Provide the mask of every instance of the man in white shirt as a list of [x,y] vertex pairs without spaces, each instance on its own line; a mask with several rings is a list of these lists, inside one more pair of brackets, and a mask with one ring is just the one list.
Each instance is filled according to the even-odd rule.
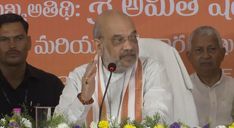
[[209,123],[211,128],[214,128],[215,126],[223,124],[224,125],[232,122],[232,118],[231,114],[232,110],[232,104],[234,96],[234,79],[230,77],[225,75],[220,67],[222,61],[223,61],[225,53],[225,49],[222,45],[222,41],[220,35],[216,29],[212,27],[208,26],[201,26],[193,31],[189,39],[189,45],[187,55],[196,72],[190,75],[191,79],[194,85],[194,89],[192,91],[197,109],[199,122],[200,126],[203,126]]
[[113,118],[119,121],[128,117],[132,119],[140,120],[146,116],[152,116],[158,112],[167,123],[171,123],[173,116],[173,101],[171,89],[168,82],[165,70],[158,62],[149,58],[139,58],[138,55],[139,51],[138,44],[138,35],[133,22],[127,15],[114,10],[108,10],[98,16],[95,24],[93,33],[94,37],[94,41],[97,45],[97,54],[91,63],[78,67],[72,72],[69,75],[64,91],[60,98],[60,103],[56,108],[55,113],[64,115],[72,122],[80,122],[89,125],[91,121],[99,122],[99,114],[100,102],[104,93],[110,73],[107,66],[111,63],[115,63],[117,67],[113,73],[104,103],[102,114],[102,117],[106,117],[108,119]]

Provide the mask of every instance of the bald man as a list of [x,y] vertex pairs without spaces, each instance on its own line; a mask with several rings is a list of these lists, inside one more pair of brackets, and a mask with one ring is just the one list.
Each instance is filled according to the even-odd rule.
[[110,73],[107,66],[111,63],[115,63],[117,67],[113,73],[104,103],[101,119],[114,119],[118,121],[125,119],[128,117],[140,121],[146,116],[151,116],[157,113],[159,113],[164,121],[170,124],[173,117],[173,101],[171,89],[166,76],[165,69],[156,61],[149,58],[139,58],[138,55],[139,51],[138,44],[138,34],[134,24],[130,18],[124,14],[114,10],[110,10],[104,12],[98,16],[93,31],[94,41],[97,45],[97,53],[93,61],[88,64],[82,65],[69,74],[63,94],[61,95],[59,104],[56,108],[56,113],[65,115],[71,122],[80,122],[89,125],[91,121],[99,122],[99,106],[105,90]]

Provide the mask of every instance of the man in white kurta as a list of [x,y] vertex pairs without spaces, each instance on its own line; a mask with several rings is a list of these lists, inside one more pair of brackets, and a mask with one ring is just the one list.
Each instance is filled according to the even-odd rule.
[[199,123],[201,127],[209,123],[211,128],[213,128],[219,125],[226,125],[232,122],[232,107],[234,95],[234,82],[233,78],[224,75],[220,66],[224,58],[225,53],[225,49],[222,44],[221,36],[216,29],[210,26],[201,26],[194,30],[190,36],[188,53],[188,57],[196,72],[196,73],[192,74],[191,77],[192,82],[194,85],[192,92],[195,102],[197,108]]
[[[144,88],[143,93],[143,117],[147,116],[151,116],[155,114],[155,113],[159,113],[166,121],[166,122],[171,123],[173,115],[171,88],[170,87],[165,73],[165,69],[160,64],[155,61],[151,59],[142,58],[143,72],[143,84]],[[60,103],[56,108],[55,113],[61,113],[67,117],[71,122],[83,122],[85,119],[88,111],[92,105],[83,105],[76,96],[81,90],[81,84],[82,76],[84,75],[87,64],[77,68],[72,72],[70,73],[66,83],[66,85],[60,98]],[[118,110],[120,104],[121,90],[123,90],[124,82],[129,79],[126,73],[113,73],[110,84],[106,99],[108,99],[110,105],[109,108],[110,110],[108,114],[113,117],[117,117]],[[109,73],[105,67],[102,68],[106,82],[107,78],[108,80]]]
[[193,88],[192,92],[196,103],[196,107],[197,107],[200,124],[202,126],[206,125],[208,122],[211,123],[212,128],[218,125],[224,124],[228,124],[232,122],[232,105],[234,97],[234,80],[232,77],[224,75],[224,73],[222,73],[222,75],[219,81],[218,81],[211,87],[206,86],[199,78],[196,73],[195,73],[191,75],[191,79],[194,85],[197,85]]
[[59,105],[55,108],[55,113],[64,115],[72,122],[86,123],[88,126],[92,121],[99,122],[99,111],[101,98],[104,93],[109,75],[108,66],[111,62],[116,64],[116,69],[113,73],[104,103],[104,109],[102,113],[108,119],[115,119],[119,121],[123,119],[122,117],[128,117],[132,119],[140,120],[146,116],[151,116],[157,113],[160,113],[162,119],[170,124],[173,117],[173,101],[172,94],[164,68],[157,62],[148,58],[139,58],[138,35],[134,24],[128,16],[115,10],[110,10],[104,12],[98,16],[94,26],[94,41],[97,45],[97,54],[93,60],[93,61],[86,65],[77,68],[69,74],[66,85],[60,99]]

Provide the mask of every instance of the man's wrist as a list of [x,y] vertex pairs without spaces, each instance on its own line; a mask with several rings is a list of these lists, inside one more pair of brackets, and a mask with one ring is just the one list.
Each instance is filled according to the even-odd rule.
[[77,97],[83,105],[88,105],[93,103],[94,101],[92,97],[90,97],[92,98],[88,100],[84,100],[82,97],[81,93],[80,92],[77,96]]

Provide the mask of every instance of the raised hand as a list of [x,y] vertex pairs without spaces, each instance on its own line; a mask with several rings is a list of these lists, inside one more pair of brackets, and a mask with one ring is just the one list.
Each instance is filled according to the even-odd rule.
[[95,59],[87,65],[86,71],[83,77],[82,78],[82,83],[81,96],[83,100],[87,101],[91,99],[93,94],[95,90],[95,83],[96,69],[97,61],[97,57],[95,57]]

